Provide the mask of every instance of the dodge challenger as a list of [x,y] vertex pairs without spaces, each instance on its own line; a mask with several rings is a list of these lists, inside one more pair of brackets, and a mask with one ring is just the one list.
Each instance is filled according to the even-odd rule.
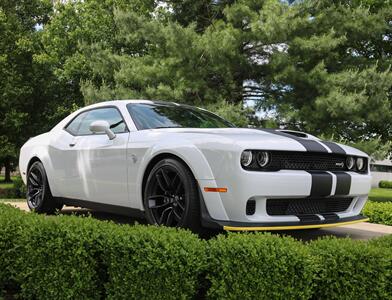
[[355,148],[320,139],[302,132],[277,129],[265,129],[237,128],[227,121],[212,113],[200,108],[168,102],[141,100],[123,100],[98,103],[78,110],[57,124],[51,131],[29,139],[21,148],[19,166],[23,180],[27,185],[27,202],[30,209],[39,213],[52,213],[66,205],[82,207],[133,216],[144,216],[150,224],[182,227],[197,231],[204,227],[232,230],[278,230],[328,227],[364,221],[361,211],[366,201],[370,189],[369,156]]

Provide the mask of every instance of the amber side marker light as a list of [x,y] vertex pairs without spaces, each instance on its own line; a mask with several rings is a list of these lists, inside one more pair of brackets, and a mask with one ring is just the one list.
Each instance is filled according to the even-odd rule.
[[208,187],[204,187],[204,191],[207,192],[214,192],[225,193],[227,192],[227,188],[218,188]]

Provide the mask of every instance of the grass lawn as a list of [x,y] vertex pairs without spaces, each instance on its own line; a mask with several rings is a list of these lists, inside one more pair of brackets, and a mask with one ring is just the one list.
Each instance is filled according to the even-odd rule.
[[[0,176],[0,189],[4,189],[11,188],[13,187],[13,183],[6,183],[2,182],[4,181],[4,176]],[[12,176],[11,179],[14,180],[16,179],[16,176]]]
[[0,203],[5,202],[23,202],[27,200],[25,199],[0,199]]
[[370,193],[369,195],[369,199],[373,201],[382,202],[386,202],[391,201],[392,203],[392,189],[378,188],[373,188]]

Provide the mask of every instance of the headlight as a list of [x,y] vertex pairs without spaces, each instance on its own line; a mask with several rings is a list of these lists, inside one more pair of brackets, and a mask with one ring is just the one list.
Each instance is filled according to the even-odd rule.
[[355,159],[352,157],[347,157],[346,161],[346,165],[349,170],[353,169],[355,164]]
[[241,157],[241,165],[245,167],[247,167],[252,163],[253,157],[252,152],[248,150],[246,150],[242,152]]
[[268,152],[262,151],[260,152],[258,152],[256,158],[257,162],[260,167],[264,167],[268,164],[270,160],[270,156]]
[[364,159],[362,158],[357,158],[356,163],[357,168],[360,172],[361,171],[364,169],[365,165]]

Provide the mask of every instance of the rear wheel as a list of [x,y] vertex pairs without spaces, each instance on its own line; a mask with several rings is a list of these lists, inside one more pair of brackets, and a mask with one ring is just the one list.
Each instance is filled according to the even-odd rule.
[[200,207],[198,187],[197,183],[189,169],[183,163],[176,159],[168,158],[160,161],[154,166],[149,175],[146,184],[144,192],[144,205],[148,222],[151,224],[188,228],[195,232],[199,232],[201,227],[200,224]]
[[27,176],[27,203],[30,210],[40,213],[44,213],[51,214],[58,210],[62,208],[62,204],[56,202],[52,195],[49,187],[47,178],[45,170],[43,164],[39,161],[35,161],[31,166],[28,171]]

